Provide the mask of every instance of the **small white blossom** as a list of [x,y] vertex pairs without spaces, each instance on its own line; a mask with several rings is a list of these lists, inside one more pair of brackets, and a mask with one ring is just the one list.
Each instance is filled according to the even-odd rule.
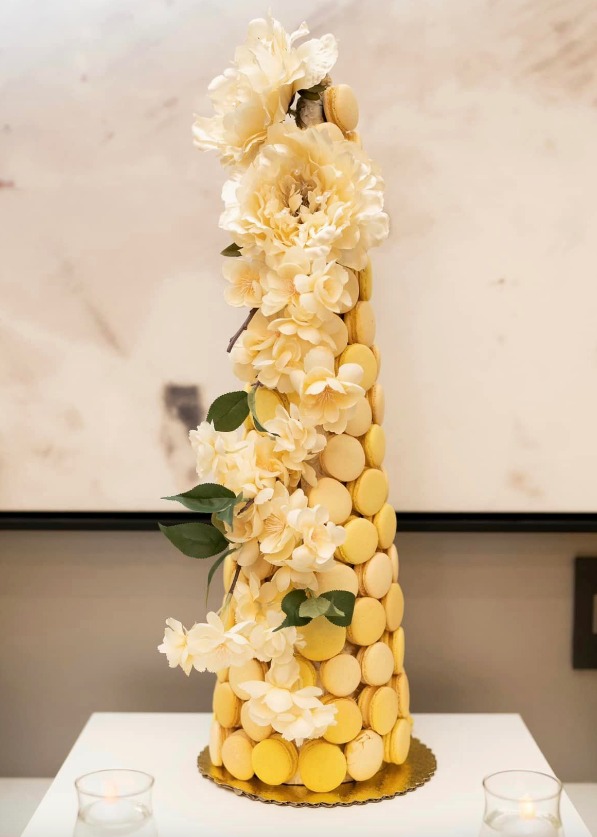
[[336,433],[344,432],[353,408],[365,392],[359,384],[364,370],[358,365],[350,363],[341,365],[336,374],[333,355],[328,349],[320,348],[307,353],[304,363],[304,370],[297,370],[291,374],[291,381],[299,396],[299,410],[301,417],[306,423],[323,426],[325,430]]
[[294,404],[290,404],[289,413],[280,405],[276,410],[275,417],[266,422],[266,429],[275,435],[274,449],[280,456],[282,462],[289,472],[294,472],[304,478],[308,484],[312,485],[316,484],[316,473],[309,461],[325,447],[326,440],[324,435],[317,432],[314,426],[303,423],[298,407]]
[[242,632],[247,629],[247,623],[238,623],[227,631],[221,619],[215,612],[209,612],[206,617],[206,623],[197,623],[187,632],[187,639],[189,651],[193,659],[193,666],[199,671],[205,671],[216,672],[227,667],[243,665],[254,656],[250,644]]

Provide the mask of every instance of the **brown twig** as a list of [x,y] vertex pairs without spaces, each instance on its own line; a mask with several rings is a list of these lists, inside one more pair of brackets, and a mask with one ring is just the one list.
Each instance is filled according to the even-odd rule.
[[252,308],[247,316],[245,320],[235,334],[230,338],[227,349],[227,353],[230,353],[235,344],[240,336],[247,327],[256,313],[258,309],[256,308]]
[[234,591],[237,582],[242,568],[240,564],[237,564],[233,578],[230,588],[227,593],[223,609],[224,610],[228,607]]

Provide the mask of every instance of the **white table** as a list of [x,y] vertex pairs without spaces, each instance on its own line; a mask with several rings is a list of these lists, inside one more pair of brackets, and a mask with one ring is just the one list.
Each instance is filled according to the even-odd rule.
[[[284,808],[248,800],[216,786],[197,773],[196,756],[208,740],[209,714],[179,714],[101,713],[92,715],[22,837],[73,837],[77,808],[73,782],[77,776],[94,770],[129,766],[155,775],[154,806],[158,837],[308,837],[320,834],[367,837],[390,834],[394,837],[479,837],[483,807],[482,778],[498,770],[517,768],[553,772],[518,714],[433,714],[416,716],[415,734],[435,751],[438,761],[438,772],[428,784],[404,796],[377,804],[329,809]],[[566,837],[592,837],[568,798],[564,795],[562,810]]]

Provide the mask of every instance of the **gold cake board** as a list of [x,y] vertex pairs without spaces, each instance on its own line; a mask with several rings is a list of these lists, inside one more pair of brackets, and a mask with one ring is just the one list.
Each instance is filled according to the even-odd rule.
[[236,780],[225,768],[212,765],[207,746],[198,756],[198,768],[202,776],[225,788],[250,799],[272,804],[287,805],[298,807],[327,807],[344,806],[377,802],[398,796],[414,790],[429,781],[435,773],[437,766],[436,757],[428,747],[416,738],[412,738],[410,751],[406,762],[400,766],[387,764],[369,780],[362,782],[346,782],[333,791],[325,793],[312,792],[303,786],[291,785],[271,786],[262,782],[255,777],[248,781]]

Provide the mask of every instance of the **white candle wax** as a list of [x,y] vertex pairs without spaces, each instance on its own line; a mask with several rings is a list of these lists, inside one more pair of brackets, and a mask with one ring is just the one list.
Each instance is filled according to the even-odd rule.
[[91,824],[104,825],[126,825],[140,822],[148,815],[143,807],[135,804],[128,799],[106,798],[97,801],[88,806],[84,812],[84,817],[85,821]]
[[541,817],[520,817],[516,815],[510,815],[506,814],[496,818],[491,824],[493,830],[504,837],[558,837],[558,829],[549,821]]

